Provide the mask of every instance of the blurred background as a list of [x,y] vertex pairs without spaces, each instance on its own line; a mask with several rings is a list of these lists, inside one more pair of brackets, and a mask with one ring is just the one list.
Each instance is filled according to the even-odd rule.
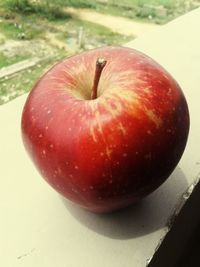
[[160,27],[177,17],[190,11],[200,6],[200,0],[179,0],[175,1],[171,0],[98,0],[96,1],[88,0],[5,0],[0,0],[0,104],[5,103],[29,91],[40,76],[51,66],[61,59],[85,50],[107,45],[121,45],[152,29]]

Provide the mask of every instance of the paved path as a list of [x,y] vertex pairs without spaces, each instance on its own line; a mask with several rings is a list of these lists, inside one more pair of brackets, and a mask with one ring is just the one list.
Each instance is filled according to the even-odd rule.
[[16,73],[23,70],[34,66],[42,60],[43,59],[39,58],[35,57],[36,58],[27,59],[11,65],[1,69],[0,72],[0,79],[5,78],[3,77],[7,77]]

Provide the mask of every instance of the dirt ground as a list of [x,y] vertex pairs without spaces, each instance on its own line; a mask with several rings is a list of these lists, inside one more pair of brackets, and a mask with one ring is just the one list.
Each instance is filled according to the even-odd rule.
[[151,23],[147,23],[131,20],[133,19],[124,18],[122,17],[109,15],[96,12],[93,10],[85,9],[81,9],[67,8],[66,11],[73,16],[74,16],[82,20],[85,20],[90,22],[94,22],[109,28],[113,31],[121,34],[131,36],[129,35],[138,36],[150,30],[152,30],[162,26],[155,24]]

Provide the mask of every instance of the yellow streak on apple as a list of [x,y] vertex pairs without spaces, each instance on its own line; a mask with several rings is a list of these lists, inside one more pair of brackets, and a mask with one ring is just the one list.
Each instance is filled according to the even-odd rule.
[[131,104],[132,108],[133,107],[133,103],[137,104],[138,106],[140,98],[133,90],[124,89],[126,90],[121,90],[119,95],[117,96],[122,99],[122,100],[124,103],[124,99],[127,103]]
[[90,134],[94,142],[98,142],[97,141],[96,135],[94,131],[94,126],[90,126]]
[[100,117],[100,115],[99,111],[97,111],[93,114],[95,114],[96,121],[98,125],[98,129],[101,134],[103,134],[102,125]]
[[122,133],[125,137],[126,134],[126,130],[124,126],[123,127],[122,123],[119,123],[118,128]]
[[[102,122],[101,124],[100,114],[98,110],[97,109],[97,102],[95,101],[88,101],[90,102],[85,102],[86,105],[89,105],[92,111],[92,115],[93,113],[95,118],[95,122],[96,122],[98,126],[98,130],[101,134],[104,139],[103,135]],[[95,124],[91,124],[90,127],[90,135],[91,135],[94,142],[97,142],[97,138],[95,132],[95,128],[96,130]]]
[[156,128],[160,128],[163,122],[161,118],[156,115],[154,111],[146,108],[144,108],[144,111],[147,116],[156,126]]
[[115,108],[112,107],[110,103],[106,101],[106,98],[105,100],[101,102],[101,104],[108,113],[110,113],[113,118],[117,117],[121,114],[122,108],[121,106],[120,109],[118,104],[118,106],[116,105],[117,99],[115,103]]
[[111,160],[111,155],[113,151],[111,151],[113,150],[108,147],[106,147],[106,154],[109,160],[110,158]]

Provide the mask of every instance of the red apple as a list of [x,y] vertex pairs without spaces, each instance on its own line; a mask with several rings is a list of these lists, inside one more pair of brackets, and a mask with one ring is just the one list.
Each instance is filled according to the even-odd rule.
[[189,116],[187,104],[184,95],[176,81],[158,64],[147,56],[135,50],[122,47],[105,47],[90,51],[68,58],[54,66],[39,80],[29,95],[24,108],[22,118],[22,135],[25,146],[40,173],[49,184],[65,197],[85,208],[95,212],[107,212],[127,206],[137,201],[151,192],[163,183],[175,168],[182,155],[186,144],[189,128]]

